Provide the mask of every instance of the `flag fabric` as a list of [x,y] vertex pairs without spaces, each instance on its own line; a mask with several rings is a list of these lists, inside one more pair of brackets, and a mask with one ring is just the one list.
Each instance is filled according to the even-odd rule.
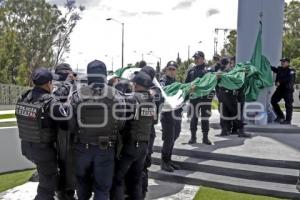
[[258,96],[262,89],[273,86],[273,82],[270,62],[268,60],[262,53],[262,25],[260,22],[260,26],[256,41],[255,47],[250,62],[246,62],[237,64],[230,72],[223,73],[219,81],[214,73],[207,73],[203,78],[198,78],[191,83],[186,84],[174,83],[171,85],[166,87],[165,90],[168,95],[176,94],[179,89],[183,90],[183,94],[187,95],[193,84],[195,87],[195,92],[190,94],[190,98],[195,98],[207,95],[208,94],[213,91],[216,85],[226,88],[230,90],[236,90],[244,86],[245,98],[247,102],[257,101]]
[[[174,97],[171,102],[173,102],[177,99],[193,99],[204,96],[208,95],[214,91],[216,86],[224,87],[230,90],[235,90],[239,89],[244,86],[244,90],[247,103],[248,102],[256,101],[261,90],[267,87],[271,87],[273,83],[271,68],[270,63],[266,57],[262,53],[262,25],[260,22],[260,26],[256,41],[255,47],[250,62],[245,62],[237,64],[231,71],[222,74],[219,80],[216,74],[212,72],[206,74],[201,78],[197,78],[190,83],[182,83],[176,82],[163,88],[164,95],[168,97]],[[138,68],[127,67],[118,70],[114,73],[118,77],[128,79],[128,77],[136,71],[141,70]]]
[[259,31],[256,42],[254,51],[251,59],[250,62],[257,70],[257,72],[253,73],[251,73],[247,76],[245,86],[246,90],[245,93],[246,97],[246,101],[255,101],[257,98],[261,90],[267,87],[269,87],[273,86],[272,72],[270,63],[266,57],[262,54],[262,24],[260,21],[260,26]]

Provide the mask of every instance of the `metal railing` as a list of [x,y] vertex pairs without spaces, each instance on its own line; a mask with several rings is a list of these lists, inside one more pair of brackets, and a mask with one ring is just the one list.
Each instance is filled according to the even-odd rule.
[[0,84],[0,105],[9,105],[16,104],[17,101],[21,94],[27,90],[31,88],[30,87],[26,87],[14,85],[2,84]]

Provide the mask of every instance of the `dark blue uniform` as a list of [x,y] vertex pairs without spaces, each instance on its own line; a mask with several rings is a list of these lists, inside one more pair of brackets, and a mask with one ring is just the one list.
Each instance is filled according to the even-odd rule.
[[[76,185],[76,180],[74,172],[74,143],[73,145],[74,139],[74,127],[72,127],[76,124],[76,120],[72,117],[66,121],[62,121],[58,122],[57,146],[58,154],[58,160],[60,175],[59,191],[57,193],[60,199],[64,199],[71,200],[75,199],[74,197]],[[54,81],[54,90],[53,95],[63,103],[66,104],[70,104],[70,98],[69,98],[76,89],[75,83],[70,81]]]
[[[118,106],[122,104],[122,97],[115,89],[105,84],[105,77],[107,73],[105,64],[100,61],[96,60],[89,63],[87,69],[88,79],[88,86],[83,86],[79,87],[72,97],[72,103],[74,114],[77,120],[76,126],[77,124],[75,143],[75,171],[77,182],[77,195],[79,200],[89,200],[92,195],[94,191],[94,199],[99,200],[108,200],[113,179],[116,151],[116,144],[119,131],[121,128],[121,120],[116,117]],[[94,74],[100,75],[97,78]]]
[[[191,112],[191,120],[190,124],[191,138],[190,142],[195,143],[196,141],[196,136],[198,121],[199,111],[201,114],[201,127],[203,135],[203,143],[210,144],[212,144],[211,143],[208,138],[209,126],[209,118],[211,115],[211,105],[213,97],[213,93],[209,95],[190,100]],[[204,76],[205,74],[209,72],[206,68],[205,64],[201,65],[199,65],[192,68],[188,73],[185,82],[188,83],[192,82],[194,80],[199,77],[200,78]]]
[[129,173],[131,176],[130,184],[126,184],[126,191],[129,199],[136,200],[143,199],[142,182],[142,176],[145,164],[145,159],[147,154],[148,148],[149,137],[155,116],[156,108],[148,89],[152,84],[152,79],[147,73],[140,71],[135,75],[131,81],[137,85],[135,88],[140,90],[134,92],[126,97],[126,106],[127,118],[124,129],[121,133],[123,143],[123,147],[116,165],[116,169],[113,186],[111,194],[111,199],[116,200],[121,200],[125,199],[124,182],[125,177]]
[[[59,178],[57,166],[58,164],[56,156],[57,156],[57,152],[55,146],[54,147],[55,141],[50,142],[36,143],[28,141],[22,139],[21,144],[22,154],[36,165],[39,178],[39,183],[35,200],[53,200],[54,198],[55,192],[58,188],[58,184]],[[25,103],[34,102],[39,102],[44,96],[50,93],[40,88],[36,87],[31,91],[31,97],[26,96],[20,100]],[[55,124],[53,120],[50,121],[53,130],[53,134],[56,134],[56,129]],[[45,105],[44,109],[50,113],[50,102]]]
[[[182,108],[176,110],[168,112],[163,112],[162,111],[161,116],[162,136],[163,144],[161,152],[162,162],[162,169],[166,170],[167,171],[173,171],[172,168],[177,169],[178,167],[173,163],[172,162],[171,158],[174,145],[176,140],[179,136],[181,131]],[[176,81],[175,78],[173,78],[169,77],[165,75],[160,79],[160,83],[162,87],[168,86]]]
[[[281,121],[285,120],[286,123],[290,124],[292,119],[293,105],[293,97],[294,87],[296,71],[293,69],[289,67],[285,68],[281,67],[277,67],[277,68],[272,66],[271,68],[273,72],[277,74],[276,79],[277,88],[273,95],[271,99],[271,103],[273,107],[274,111],[277,116],[277,121]],[[284,115],[278,104],[282,98],[285,102],[286,114],[286,118]]]
[[55,191],[58,189],[58,183],[59,179],[58,170],[57,151],[55,146],[57,134],[57,124],[56,117],[61,119],[67,117],[67,114],[64,107],[59,102],[57,99],[53,98],[50,93],[51,89],[52,74],[46,68],[38,68],[31,75],[35,87],[23,94],[16,104],[16,115],[21,143],[22,154],[28,159],[35,163],[39,178],[39,183],[35,200],[54,200]]
[[[221,115],[220,118],[221,133],[222,136],[224,136],[228,135],[228,131],[229,131],[226,123],[223,116],[227,115],[226,114],[224,111],[224,100],[226,97],[222,94],[224,94],[223,90],[226,88],[222,88],[217,85],[216,88],[216,95],[218,99],[219,103],[219,107],[218,108]],[[226,66],[222,65],[218,63],[215,67],[214,70],[216,72],[225,72]]]
[[[71,117],[69,120],[59,122],[58,129],[57,145],[58,153],[58,160],[60,176],[59,190],[57,193],[59,199],[74,200],[76,178],[74,172],[74,156],[73,151],[74,143],[73,145],[74,137],[74,127],[73,127],[76,123],[75,119]],[[54,76],[56,81],[53,82],[54,89],[52,94],[63,103],[66,104],[70,104],[70,98],[75,90],[76,92],[76,82],[68,76],[72,74],[76,78],[77,74],[73,72],[71,66],[66,63],[62,63],[55,67],[55,72]]]

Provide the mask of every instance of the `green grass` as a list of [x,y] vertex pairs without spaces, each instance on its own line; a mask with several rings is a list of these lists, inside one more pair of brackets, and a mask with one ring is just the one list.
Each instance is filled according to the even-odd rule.
[[4,114],[0,115],[0,119],[6,119],[11,118],[15,118],[15,114],[13,113],[11,114]]
[[194,200],[278,200],[280,199],[270,197],[253,195],[248,194],[238,193],[227,191],[210,188],[204,187],[200,187],[200,189],[199,190],[194,198]]
[[8,127],[17,126],[17,123],[15,122],[0,122],[0,127]]
[[15,187],[19,185],[21,185],[27,182],[32,175],[35,170],[27,170],[25,171],[16,172],[12,173],[2,174],[0,176],[0,192],[2,192]]

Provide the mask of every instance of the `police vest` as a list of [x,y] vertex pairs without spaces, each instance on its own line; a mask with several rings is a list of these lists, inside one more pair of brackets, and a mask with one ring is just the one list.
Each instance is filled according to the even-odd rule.
[[119,97],[118,92],[113,88],[107,85],[106,84],[103,88],[95,89],[89,86],[85,86],[81,87],[78,91],[79,103],[77,107],[77,121],[79,129],[78,132],[78,138],[80,143],[100,143],[106,141],[115,141],[117,138],[119,132],[121,120],[116,117],[115,109],[117,104],[121,102],[115,97]]
[[144,93],[134,93],[133,99],[134,98],[136,102],[135,109],[134,118],[127,123],[131,124],[129,125],[130,129],[129,131],[131,140],[136,141],[148,141],[152,126],[153,126],[154,121],[156,113],[156,107],[154,103],[152,101],[152,97],[151,99],[150,94]]
[[31,89],[21,97],[17,103],[15,112],[16,116],[20,139],[25,141],[37,143],[50,143],[55,141],[56,139],[55,129],[53,129],[53,125],[52,121],[49,116],[48,109],[49,104],[52,99],[51,94],[45,94],[41,96],[38,100],[34,101],[33,102]]

